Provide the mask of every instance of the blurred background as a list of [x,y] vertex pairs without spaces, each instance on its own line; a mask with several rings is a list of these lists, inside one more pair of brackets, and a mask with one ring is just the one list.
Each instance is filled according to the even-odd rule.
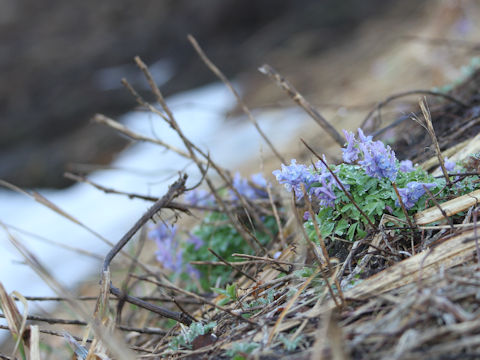
[[[124,77],[149,101],[155,102],[142,75],[132,60],[137,54],[148,64],[183,129],[193,141],[209,151],[220,165],[245,174],[261,171],[268,177],[280,165],[237,106],[233,97],[198,57],[187,40],[188,33],[194,35],[209,57],[233,82],[267,134],[286,159],[294,158],[306,164],[310,158],[298,138],[302,137],[320,153],[326,153],[329,161],[339,157],[339,147],[280,89],[256,69],[266,62],[285,76],[337,129],[355,130],[377,103],[393,94],[408,90],[441,88],[445,90],[470,75],[479,66],[480,2],[473,0],[342,0],[209,0],[197,1],[175,0],[91,0],[75,1],[49,0],[0,0],[0,178],[25,188],[39,188],[42,195],[86,226],[82,229],[24,195],[0,189],[0,224],[10,231],[0,231],[0,280],[9,291],[17,290],[26,295],[53,295],[28,266],[8,239],[12,235],[24,242],[59,281],[71,287],[83,283],[88,290],[97,286],[101,261],[110,247],[100,242],[97,233],[115,243],[151,204],[144,201],[101,192],[86,184],[71,185],[62,175],[67,169],[86,174],[91,181],[122,191],[162,196],[179,170],[186,170],[193,185],[195,177],[189,164],[151,144],[133,144],[110,129],[90,122],[94,114],[101,113],[124,122],[128,127],[148,136],[159,137],[171,145],[182,147],[181,143],[162,121],[142,111],[133,112],[137,102],[119,82]],[[418,109],[419,94],[401,98],[382,109],[382,119],[387,122]],[[479,82],[473,81],[472,99],[480,99]],[[411,133],[407,123],[407,130],[393,135],[408,138]]]
[[[170,0],[140,0],[136,1],[116,0],[69,2],[58,0],[0,0],[0,143],[0,178],[25,187],[64,187],[70,184],[62,175],[64,171],[80,164],[106,165],[127,142],[107,128],[89,123],[92,115],[98,112],[115,117],[135,107],[134,99],[119,83],[123,76],[148,97],[146,84],[133,63],[133,57],[139,55],[146,62],[166,96],[217,80],[199,59],[186,39],[187,34],[194,35],[212,60],[244,90],[244,95],[251,106],[268,106],[285,100],[285,96],[255,69],[264,63],[269,63],[290,79],[313,102],[321,103],[326,96],[325,89],[336,89],[335,99],[322,102],[342,103],[337,86],[348,86],[353,71],[364,72],[362,64],[375,57],[386,43],[399,40],[413,30],[410,26],[443,7],[444,16],[464,27],[470,26],[461,22],[468,3],[455,1],[403,1],[371,0],[367,1],[305,0],[206,0],[202,1]],[[377,64],[377,72],[385,70],[385,65]]]

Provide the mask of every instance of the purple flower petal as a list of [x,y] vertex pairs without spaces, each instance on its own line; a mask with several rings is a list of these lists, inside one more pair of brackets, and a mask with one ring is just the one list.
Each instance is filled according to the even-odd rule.
[[[232,184],[235,188],[237,192],[248,199],[252,200],[256,199],[267,198],[268,196],[267,192],[261,189],[267,187],[268,183],[260,173],[255,174],[251,176],[252,182],[255,186],[250,185],[247,179],[241,177],[240,173],[237,172],[234,177]],[[229,191],[231,197],[234,201],[238,200],[236,193],[232,190]]]
[[310,219],[310,215],[309,211],[305,211],[303,216],[303,220],[306,221]]
[[186,241],[192,244],[194,244],[194,250],[198,250],[202,247],[204,243],[202,239],[195,235],[191,234],[189,238]]
[[[386,178],[390,179],[392,182],[395,181],[398,171],[396,164],[396,159],[395,154],[389,146],[385,146],[381,141],[374,141],[376,142],[371,141],[361,142],[359,146],[363,156],[363,160],[358,163],[363,166],[363,167],[368,175],[379,179]],[[366,136],[365,139],[369,139]]]
[[345,163],[352,163],[356,161],[358,159],[359,155],[359,149],[355,146],[356,140],[354,134],[345,130],[343,130],[343,132],[346,138],[347,142],[347,147],[343,149],[342,148],[343,155],[343,159]]
[[280,184],[284,184],[286,189],[290,192],[294,191],[297,198],[300,199],[303,197],[303,193],[302,189],[301,184],[304,184],[308,192],[310,184],[314,181],[314,176],[311,172],[306,166],[301,164],[297,165],[295,159],[291,159],[291,164],[287,166],[283,164],[281,166],[281,170],[276,170],[272,172],[275,177]]
[[406,173],[410,172],[414,170],[413,164],[411,160],[402,160],[404,161],[400,161],[399,166],[399,170],[402,172]]
[[164,223],[161,223],[150,231],[148,235],[156,242],[157,250],[155,253],[157,260],[162,264],[164,268],[174,272],[181,272],[183,267],[183,251],[175,237],[177,229],[176,225],[168,225]]
[[[406,188],[402,188],[398,189],[401,198],[407,210],[408,209],[412,208],[417,202],[425,193],[424,185],[428,190],[437,186],[437,183],[423,183],[413,181],[415,182],[410,182],[406,184]],[[397,198],[396,205],[399,206],[399,202]]]
[[192,205],[201,206],[211,206],[215,205],[215,197],[209,192],[205,190],[201,189],[195,189],[185,194],[185,201],[190,204]]
[[456,162],[454,161],[449,160],[448,157],[445,157],[444,160],[445,169],[449,172],[453,172],[456,166]]

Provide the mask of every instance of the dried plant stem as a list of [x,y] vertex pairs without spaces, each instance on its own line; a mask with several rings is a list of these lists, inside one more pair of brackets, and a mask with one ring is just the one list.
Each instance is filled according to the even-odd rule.
[[247,273],[237,267],[238,266],[233,265],[233,263],[229,262],[222,257],[213,250],[214,249],[208,248],[208,252],[209,251],[223,263],[242,275],[246,277],[256,283],[259,281]]
[[53,240],[43,237],[10,224],[4,223],[0,221],[6,228],[15,230],[17,232],[28,236],[34,238],[39,241],[61,248],[63,248],[74,253],[84,255],[100,261],[103,260],[103,256],[94,253],[86,250],[65,244],[58,241]]
[[420,99],[419,104],[421,109],[425,120],[426,126],[427,131],[430,136],[435,149],[436,154],[441,168],[447,183],[448,188],[449,187],[453,186],[445,166],[444,160],[443,158],[433,126],[430,112],[425,98],[421,100]]
[[[62,332],[51,330],[43,329],[39,329],[40,332],[46,334],[60,337],[64,337],[64,332]],[[73,336],[71,335],[75,340],[80,342],[84,341],[88,343],[90,343],[93,341],[90,339],[86,339],[86,340],[79,337]],[[8,326],[2,325],[0,323],[0,329],[7,330],[9,330]],[[18,360],[17,359],[17,358],[3,357],[6,359]],[[2,358],[0,355],[0,359]]]
[[[43,296],[25,296],[24,298],[29,301],[52,301],[56,302],[61,301],[68,301],[69,299],[65,297],[49,296],[41,297]],[[171,297],[161,296],[143,296],[138,298],[145,301],[153,301],[170,302],[172,301]],[[175,300],[182,303],[189,304],[201,304],[199,301],[188,298],[180,298],[176,297]],[[73,298],[76,301],[95,301],[99,298],[96,296],[81,296]],[[14,300],[18,300],[18,299],[14,297]]]
[[18,187],[1,179],[0,180],[0,185],[5,187],[16,192],[23,194],[29,197],[35,201],[47,207],[61,216],[78,225],[102,241],[109,246],[114,246],[110,241],[81,222],[74,217],[63,210],[39,193],[34,191],[29,192]]
[[[110,127],[134,140],[143,142],[147,142],[162,146],[166,149],[176,153],[182,157],[190,159],[189,154],[180,149],[179,149],[160,140],[142,135],[135,132],[131,130],[122,124],[116,121],[101,114],[97,114],[93,117],[93,121]],[[143,101],[141,105],[146,105]],[[158,109],[156,113],[158,114]]]
[[178,196],[183,192],[185,188],[185,184],[187,177],[185,174],[184,176],[180,178],[170,186],[168,192],[151,207],[132,227],[110,251],[105,257],[103,267],[103,271],[107,271],[109,268],[111,262],[118,252],[127,244],[137,231],[153,217],[156,213],[162,209],[174,198]]
[[474,210],[473,215],[473,220],[474,228],[473,226],[475,242],[477,259],[477,263],[480,264],[480,248],[478,240],[477,225],[477,220],[479,209],[478,207]]
[[398,190],[398,188],[395,182],[392,182],[392,185],[397,197],[399,201],[399,203],[405,216],[407,221],[410,228],[413,229],[416,227],[411,220],[406,208],[404,204],[401,196]]
[[133,296],[128,295],[119,289],[110,284],[110,292],[117,297],[124,300],[124,301],[138,306],[167,318],[180,322],[188,326],[192,323],[192,320],[182,312],[175,312],[142,300]]
[[[336,306],[338,307],[342,306],[343,295],[340,296],[341,299],[339,303],[336,295],[331,285],[325,272],[331,272],[332,269],[330,267],[326,267],[322,262],[322,260],[319,255],[316,248],[311,240],[309,239],[299,215],[295,207],[295,201],[293,201],[292,206],[295,214],[295,218],[300,229],[304,239],[307,245],[312,252],[316,259],[319,267],[317,268],[322,270],[320,273]],[[340,292],[341,290],[338,285],[337,288]],[[334,279],[334,282],[337,283],[337,279]]]
[[[27,320],[31,321],[44,322],[48,324],[57,324],[70,325],[87,326],[89,323],[81,320],[74,320],[54,318],[44,317],[32,315],[28,315]],[[132,331],[140,333],[157,334],[161,335],[166,333],[166,331],[162,329],[154,328],[139,328],[121,325],[115,327],[123,331]],[[2,314],[0,314],[0,318],[6,317]]]
[[281,88],[302,108],[312,117],[314,121],[321,126],[340,147],[343,147],[345,143],[345,140],[341,134],[318,112],[291,84],[274,69],[268,64],[263,64],[259,69],[260,72],[268,76],[275,81],[277,85]]
[[[34,191],[30,192],[24,190],[16,186],[5,181],[0,179],[0,185],[10,189],[14,191],[25,195],[31,198],[35,201],[47,207],[61,216],[76,224],[84,229],[102,241],[106,244],[110,246],[114,246],[114,244],[104,237],[92,229],[87,226],[71,215],[63,210],[39,193]],[[125,257],[133,261],[138,262],[137,259],[135,259],[129,254],[122,251],[120,254]],[[0,225],[6,229],[8,229],[7,225],[0,221]],[[147,270],[145,265],[141,263],[137,263],[145,270]]]
[[132,277],[145,281],[150,282],[154,284],[173,291],[181,293],[185,295],[190,296],[204,303],[214,307],[229,314],[234,317],[244,322],[246,322],[256,327],[260,325],[246,318],[245,318],[229,309],[222,306],[218,305],[213,302],[206,299],[201,296],[196,294],[169,284],[161,283],[147,277],[141,276],[132,275]]
[[295,303],[302,292],[310,283],[314,278],[321,270],[319,266],[310,276],[300,287],[295,294],[289,301],[285,306],[283,310],[275,323],[275,324],[270,333],[268,338],[267,345],[271,343],[277,333],[278,329],[284,318]]
[[312,205],[304,184],[303,183],[301,184],[304,195],[305,203],[306,201],[308,211],[312,220],[317,238],[320,244],[325,261],[328,268],[330,268],[330,260],[323,237],[322,238],[320,230],[319,228],[317,219],[313,210]]
[[269,187],[267,185],[266,189],[273,212],[274,217],[276,221],[278,229],[278,233],[282,247],[282,249],[286,249],[287,245],[283,231],[283,227],[280,218],[277,207],[273,199],[272,193]]
[[[127,196],[128,198],[132,199],[134,198],[154,202],[158,201],[160,199],[158,197],[134,193],[125,192],[121,191],[101,185],[90,180],[83,176],[77,175],[68,172],[64,174],[65,177],[78,182],[82,182],[90,185],[97,189],[106,193],[107,194],[115,194]],[[209,206],[200,206],[191,204],[181,203],[172,200],[169,204],[166,204],[165,208],[182,211],[188,214],[190,209],[193,209],[207,211],[219,211],[219,207]]]
[[202,60],[206,65],[227,87],[232,93],[236,99],[238,103],[250,121],[254,126],[257,131],[275,155],[282,163],[286,163],[285,159],[282,156],[274,146],[266,135],[260,127],[253,115],[231,83],[227,78],[221,71],[207,56],[196,40],[192,35],[188,35],[188,39]]
[[385,105],[394,100],[402,97],[419,94],[429,95],[443,98],[460,106],[466,108],[469,106],[465,104],[462,101],[447,94],[430,90],[418,89],[420,90],[412,90],[399,93],[392,95],[388,97],[384,100],[378,103],[367,115],[363,121],[360,127],[364,128],[368,121],[372,116],[376,112],[378,112],[378,117],[381,122],[381,110]]
[[258,261],[265,262],[273,263],[281,265],[298,266],[313,267],[313,265],[311,265],[300,263],[295,263],[284,261],[274,259],[266,257],[262,257],[244,254],[233,253],[231,256],[233,257],[237,257],[256,260]]
[[[310,199],[308,195],[304,184],[302,184],[302,188],[304,195],[305,200],[307,204],[308,210],[313,222],[316,234],[321,247],[326,262],[326,266],[329,271],[333,270],[329,255],[325,245],[324,239],[321,235],[317,220],[313,211]],[[342,307],[345,303],[343,292],[338,279],[338,276],[334,275],[333,278],[333,282],[335,283],[341,302]],[[324,279],[328,285],[330,290],[330,285],[328,284],[328,280],[325,276]],[[334,295],[333,291],[331,291],[331,295]],[[308,238],[307,241],[310,242]]]
[[225,204],[225,203],[217,193],[213,184],[207,175],[207,171],[204,167],[202,162],[198,157],[195,152],[197,152],[207,160],[236,195],[244,208],[251,211],[259,226],[268,233],[270,233],[258,216],[245,199],[232,184],[228,177],[226,176],[225,171],[213,162],[208,155],[196,146],[186,137],[176,121],[172,113],[158,87],[155,83],[145,63],[137,56],[135,61],[146,77],[159,103],[164,110],[165,114],[149,104],[139,96],[126,80],[122,81],[136,98],[141,105],[145,106],[153,112],[161,116],[177,133],[186,147],[190,158],[194,161],[219,205],[221,209],[228,217],[231,223],[247,243],[254,249],[256,249],[248,236],[244,231],[230,209]]
[[198,322],[198,320],[184,308],[181,304],[182,303],[177,302],[175,298],[173,296],[171,299],[174,304],[175,302],[175,304],[185,316],[187,316],[193,322]]
[[439,210],[447,221],[448,221],[450,227],[453,231],[455,229],[453,221],[447,214],[435,198],[429,189],[428,189],[424,184],[423,187],[429,198]]

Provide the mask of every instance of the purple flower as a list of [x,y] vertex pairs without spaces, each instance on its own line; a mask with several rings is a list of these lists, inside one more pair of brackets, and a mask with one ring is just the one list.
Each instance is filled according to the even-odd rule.
[[198,278],[196,279],[200,278],[200,272],[196,269],[190,264],[186,264],[186,270],[187,274],[188,274],[193,277]]
[[[398,172],[395,154],[389,146],[385,146],[381,141],[370,141],[363,141],[359,143],[360,150],[362,150],[363,160],[358,163],[362,165],[366,173],[370,176],[375,177],[380,179],[385,178],[395,181]],[[359,133],[362,131],[359,128]],[[365,136],[364,138],[368,140]]]
[[332,183],[322,183],[323,186],[319,187],[312,187],[310,193],[315,196],[319,199],[319,203],[321,206],[328,207],[334,207],[335,205],[336,196],[332,188]]
[[[319,161],[315,165],[317,172],[315,175],[315,182],[321,184],[321,186],[312,186],[309,193],[313,195],[318,199],[321,206],[332,207],[335,205],[336,196],[333,189],[337,187],[336,181],[329,169],[325,166],[323,162]],[[325,156],[322,157],[326,164]],[[348,188],[348,185],[344,185],[344,186]],[[334,170],[335,173],[339,170]]]
[[368,143],[372,142],[373,137],[371,136],[365,136],[362,129],[360,128],[357,129],[359,136],[359,143]]
[[[315,164],[315,169],[311,169],[311,171],[315,170],[316,171],[314,175],[314,181],[322,183],[322,185],[326,186],[328,184],[333,184],[336,186],[338,185],[336,180],[329,169],[325,166],[323,162],[319,161],[318,160]],[[324,154],[323,156],[323,160],[326,164],[327,162]],[[337,174],[338,170],[338,168],[332,171]],[[348,184],[343,185],[348,189]]]
[[215,199],[213,195],[207,191],[202,189],[195,189],[185,194],[185,201],[190,204],[192,205],[199,206],[211,206],[215,205]]
[[445,157],[444,160],[445,169],[449,172],[453,172],[456,166],[456,162],[454,161],[449,160],[448,157]]
[[399,166],[399,170],[402,172],[406,173],[410,172],[414,170],[413,164],[411,160],[402,160],[404,161],[400,161]]
[[[262,190],[268,186],[267,182],[262,175],[263,174],[258,173],[251,176],[252,182],[254,186],[250,185],[247,179],[241,177],[240,173],[237,172],[234,177],[232,184],[238,192],[240,194],[248,199],[252,200],[256,199],[265,198],[269,197],[266,191]],[[230,195],[233,200],[238,200],[236,193],[232,190],[230,190]]]
[[[424,186],[428,189],[434,188],[438,185],[434,183],[408,182],[405,188],[398,189],[399,193],[401,197],[402,201],[407,209],[412,208],[421,197],[425,194],[425,190],[423,186]],[[397,198],[396,203],[398,207],[399,202]]]
[[385,146],[381,141],[373,141],[371,136],[366,136],[359,127],[358,132],[359,140],[356,140],[354,134],[350,132],[344,131],[345,136],[347,140],[347,147],[343,149],[343,158],[346,163],[352,163],[358,160],[360,156],[363,158],[359,163],[364,169],[367,174],[373,177],[390,179],[391,181],[395,181],[398,172],[397,165],[397,161],[394,153],[389,146]]
[[163,266],[165,268],[173,272],[181,272],[183,267],[183,251],[175,237],[177,229],[178,227],[162,223],[149,232],[148,236],[155,241],[157,246],[157,250],[155,253],[157,259]]
[[191,234],[189,238],[186,241],[189,243],[194,244],[194,250],[198,250],[202,247],[204,243],[202,239],[197,236],[193,234]]
[[306,191],[309,195],[317,198],[321,206],[334,206],[335,197],[334,190],[336,186],[336,182],[331,173],[323,163],[319,160],[315,165],[315,169],[313,166],[307,167],[304,165],[297,165],[295,159],[291,159],[291,166],[286,166],[282,163],[282,170],[275,170],[273,173],[280,184],[284,184],[288,192],[294,191],[297,199],[303,198],[304,194],[302,187],[302,184],[304,184]]
[[305,211],[303,216],[303,220],[306,221],[310,219],[310,215],[309,211]]
[[149,231],[148,236],[157,242],[170,241],[175,237],[177,229],[176,225],[172,225],[166,224],[162,222],[158,225],[154,227]]
[[267,188],[269,185],[267,181],[260,172],[255,174],[251,175],[251,180],[253,184],[260,188]]
[[281,170],[276,170],[272,172],[275,177],[280,184],[284,184],[286,189],[290,192],[293,190],[298,200],[299,199],[303,198],[303,192],[301,184],[304,184],[308,192],[311,183],[315,181],[315,177],[307,166],[300,164],[296,164],[296,159],[291,159],[291,165],[287,166],[283,164],[281,166]]
[[356,146],[355,148],[356,141],[353,133],[345,130],[343,130],[343,132],[346,138],[347,142],[347,147],[344,149],[342,149],[343,155],[343,159],[345,163],[351,163],[355,162],[358,158],[359,154],[359,150]]

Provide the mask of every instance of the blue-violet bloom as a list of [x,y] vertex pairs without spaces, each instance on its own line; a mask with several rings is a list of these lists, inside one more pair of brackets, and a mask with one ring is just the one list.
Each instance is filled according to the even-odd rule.
[[[424,185],[429,190],[437,186],[437,183],[425,183],[417,182],[413,181],[406,184],[406,188],[402,188],[398,189],[401,198],[407,210],[408,209],[412,208],[417,202],[425,193]],[[396,205],[399,206],[399,202],[397,198]]]
[[404,173],[408,173],[413,171],[414,169],[413,164],[411,160],[401,160],[399,164],[399,170]]
[[[241,195],[251,200],[259,199],[268,197],[267,192],[261,189],[268,187],[268,183],[260,173],[255,174],[251,176],[252,182],[254,186],[250,185],[247,179],[241,177],[240,173],[236,172],[232,184],[238,192]],[[232,190],[229,191],[231,197],[234,201],[238,200],[236,193]]]
[[311,183],[315,182],[315,177],[312,173],[310,169],[306,166],[302,164],[296,164],[296,160],[292,158],[291,163],[288,167],[282,163],[281,170],[276,170],[272,172],[275,177],[280,184],[284,184],[285,188],[290,192],[294,191],[297,199],[302,199],[304,195],[301,185],[302,184],[306,185],[305,186],[308,193]]
[[167,269],[173,272],[181,272],[183,267],[183,251],[175,237],[178,228],[174,225],[168,225],[164,223],[161,223],[150,231],[148,235],[155,241],[158,249],[155,253],[157,260]]
[[343,130],[343,132],[346,138],[347,142],[346,144],[347,146],[346,148],[342,149],[343,155],[343,159],[345,163],[353,163],[358,159],[359,155],[359,149],[355,146],[356,142],[354,134],[345,130]]
[[445,169],[449,172],[453,172],[456,166],[456,162],[454,161],[449,160],[449,158],[447,157],[444,158],[444,163]]
[[203,240],[197,236],[193,234],[190,234],[190,236],[186,241],[194,245],[194,250],[199,250],[204,244]]
[[190,191],[185,194],[185,201],[190,204],[192,205],[199,206],[211,206],[215,205],[215,197],[209,192],[203,189],[197,189]]
[[[395,181],[398,172],[395,154],[389,146],[385,146],[382,141],[370,141],[359,142],[359,147],[363,154],[363,159],[358,163],[362,165],[366,173],[370,176],[375,177],[380,179],[385,178]],[[359,133],[362,131],[359,128]]]

